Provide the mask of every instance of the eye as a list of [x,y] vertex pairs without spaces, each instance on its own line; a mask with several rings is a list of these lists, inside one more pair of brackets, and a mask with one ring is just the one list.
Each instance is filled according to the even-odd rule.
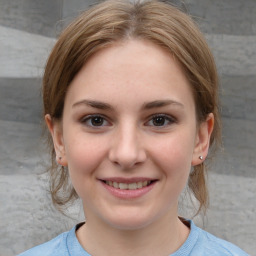
[[152,116],[150,120],[146,123],[146,125],[160,127],[164,127],[176,122],[176,120],[172,117],[168,115],[163,114],[160,114]]
[[86,116],[81,119],[81,122],[87,126],[90,127],[98,127],[109,126],[110,124],[106,119],[106,118],[100,115],[88,115],[90,116]]

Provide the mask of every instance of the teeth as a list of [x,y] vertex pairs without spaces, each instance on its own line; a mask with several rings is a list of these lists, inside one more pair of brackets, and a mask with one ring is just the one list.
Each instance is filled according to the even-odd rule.
[[132,184],[128,184],[128,188],[129,190],[133,190],[137,189],[137,183],[130,183]]
[[152,182],[150,181],[146,181],[134,183],[121,183],[109,181],[105,181],[106,184],[115,188],[118,188],[122,190],[135,190],[146,186],[150,184]]
[[143,183],[142,182],[138,182],[137,184],[137,188],[142,188],[143,187]]
[[[119,186],[117,182],[113,182],[113,187],[118,188],[119,188]],[[109,185],[110,185],[110,184],[109,183]]]
[[[127,189],[128,188],[128,184],[124,183],[119,183],[119,188],[125,190],[123,189]],[[129,185],[130,185],[130,184],[129,183]]]

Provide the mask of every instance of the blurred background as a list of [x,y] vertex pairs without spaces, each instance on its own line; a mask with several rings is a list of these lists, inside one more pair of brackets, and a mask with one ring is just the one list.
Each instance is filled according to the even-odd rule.
[[[43,0],[0,0],[0,256],[8,256],[15,255],[29,248],[46,241],[67,230],[84,218],[78,202],[67,210],[68,217],[62,215],[52,207],[48,191],[48,178],[44,173],[48,160],[42,139],[42,105],[40,95],[41,79],[45,62],[56,39],[61,30],[76,16],[83,10],[97,1],[89,0]],[[215,0],[185,0],[172,2],[193,16],[204,33],[215,56],[221,81],[221,90],[224,149],[218,154],[209,171],[209,183],[211,204],[207,216],[203,221],[199,216],[195,220],[198,224],[214,234],[238,245],[252,255],[256,255],[256,126],[256,0]],[[184,206],[180,213],[188,217],[192,217],[193,213],[190,206],[185,210]]]

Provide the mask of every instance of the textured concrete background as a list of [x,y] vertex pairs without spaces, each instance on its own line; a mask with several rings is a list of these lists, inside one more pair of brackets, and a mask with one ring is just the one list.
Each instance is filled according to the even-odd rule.
[[[74,0],[43,0],[0,0],[0,256],[7,256],[14,255],[26,249],[50,239],[59,233],[68,229],[84,217],[78,203],[70,208],[68,213],[72,218],[65,217],[52,208],[47,188],[47,178],[46,174],[40,175],[45,169],[47,158],[41,139],[41,114],[40,83],[45,61],[59,31],[75,16],[83,9],[96,1]],[[218,236],[237,244],[252,255],[256,255],[256,203],[255,199],[256,191],[256,34],[256,0],[215,0],[185,0],[182,5],[178,0],[173,2],[185,9],[195,17],[206,36],[216,58],[221,80],[221,90],[223,126],[224,151],[219,152],[216,160],[211,167],[209,178],[209,184],[211,196],[211,205],[208,214],[203,223],[197,216],[196,221],[207,230]],[[192,215],[191,206],[184,200],[184,206],[181,211],[188,217]]]

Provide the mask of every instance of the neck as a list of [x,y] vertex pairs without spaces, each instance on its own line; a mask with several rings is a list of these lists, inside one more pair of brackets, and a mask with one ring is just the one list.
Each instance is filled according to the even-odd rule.
[[98,256],[99,255],[121,255],[125,256],[148,255],[169,255],[177,250],[186,240],[189,234],[189,228],[184,225],[177,216],[172,219],[169,214],[157,221],[143,228],[132,230],[124,230],[112,228],[108,225],[102,225],[99,220],[95,221],[89,219],[77,232],[78,239],[83,248],[92,255]]

